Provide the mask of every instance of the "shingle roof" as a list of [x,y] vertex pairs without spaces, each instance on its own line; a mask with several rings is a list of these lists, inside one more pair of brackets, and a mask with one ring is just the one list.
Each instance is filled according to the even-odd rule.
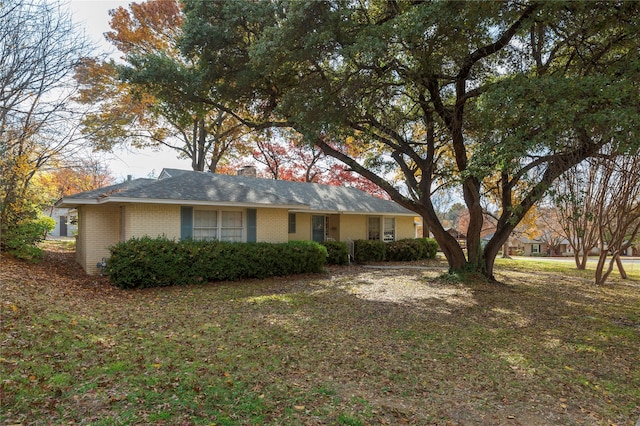
[[414,213],[391,201],[380,199],[357,189],[311,183],[265,179],[246,176],[227,175],[172,169],[164,169],[159,179],[138,179],[120,184],[67,197],[59,201],[58,206],[71,207],[83,204],[98,204],[106,202],[164,202],[189,204],[234,205],[268,206],[324,212],[365,213],[380,213],[410,215]]

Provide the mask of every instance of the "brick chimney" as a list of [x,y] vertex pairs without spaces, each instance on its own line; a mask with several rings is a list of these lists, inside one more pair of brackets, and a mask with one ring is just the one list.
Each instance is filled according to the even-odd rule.
[[242,176],[257,177],[257,171],[255,166],[244,166],[236,171],[238,176]]

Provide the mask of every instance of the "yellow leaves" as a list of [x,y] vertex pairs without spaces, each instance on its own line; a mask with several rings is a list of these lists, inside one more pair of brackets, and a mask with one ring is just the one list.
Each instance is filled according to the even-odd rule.
[[6,309],[11,311],[14,313],[16,313],[20,311],[19,307],[15,304],[11,302],[7,301],[3,301],[2,306],[3,304],[3,311]]
[[177,53],[175,40],[181,33],[181,26],[183,19],[177,0],[171,1],[132,3],[129,10],[122,7],[109,11],[112,18],[109,24],[114,31],[106,32],[106,38],[112,42],[120,51],[127,54],[132,53],[147,53],[151,50],[164,51],[171,53]]
[[40,172],[36,174],[30,183],[30,190],[39,194],[43,197],[50,198],[56,200],[61,197],[78,193],[98,188],[113,183],[113,178],[106,172],[100,171],[100,168],[90,163],[83,166],[71,167],[61,167],[50,172]]

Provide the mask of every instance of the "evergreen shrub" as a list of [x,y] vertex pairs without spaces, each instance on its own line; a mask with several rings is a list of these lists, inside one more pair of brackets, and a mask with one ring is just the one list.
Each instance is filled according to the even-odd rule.
[[435,259],[438,249],[438,244],[436,240],[432,238],[418,238],[417,240],[423,247],[422,259]]
[[383,261],[385,256],[385,242],[378,240],[354,240],[354,256],[356,262]]
[[3,230],[1,245],[3,250],[21,259],[32,261],[38,261],[42,259],[43,251],[36,245],[45,239],[46,234],[54,229],[56,223],[54,219],[45,215],[40,215],[34,218],[26,218],[19,221],[13,226]]
[[187,240],[178,242],[164,238],[143,237],[121,242],[111,247],[105,271],[114,285],[124,289],[193,284],[203,282],[223,280],[236,280],[250,278],[262,278],[303,273],[317,273],[322,271],[327,258],[327,249],[320,244],[308,241],[298,241],[277,244],[265,243],[232,243],[228,242]]
[[432,259],[436,256],[438,247],[437,243],[434,239],[428,238],[418,238],[414,239],[404,239],[388,243],[386,244],[385,260],[392,261],[413,261],[425,259]]
[[423,258],[424,246],[416,239],[400,239],[402,240],[393,241],[386,244],[385,251],[385,260],[390,261],[415,261]]
[[349,263],[349,254],[347,245],[345,242],[335,241],[326,241],[321,244],[327,249],[327,263],[333,265],[345,265]]
[[413,261],[425,259],[434,259],[437,253],[438,245],[434,239],[430,238],[418,238],[414,239],[404,239],[387,243],[377,240],[354,240],[355,262],[361,262],[396,261]]

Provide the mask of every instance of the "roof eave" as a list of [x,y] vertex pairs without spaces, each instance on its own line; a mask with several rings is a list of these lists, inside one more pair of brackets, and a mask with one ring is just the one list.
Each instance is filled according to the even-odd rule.
[[55,206],[66,207],[74,207],[80,205],[122,204],[161,204],[168,205],[211,206],[233,207],[256,208],[263,208],[267,207],[281,209],[292,209],[309,210],[309,206],[301,204],[283,204],[261,203],[223,201],[195,200],[167,199],[163,199],[120,197],[103,197],[96,199],[80,199],[58,202]]
[[81,205],[96,205],[100,202],[96,199],[82,199],[66,198],[62,198],[55,203],[53,207],[60,208],[75,208]]
[[[377,211],[356,211],[334,210],[324,210],[318,209],[308,208],[301,212],[307,212],[311,211],[315,214],[328,214],[351,215],[360,215],[383,216],[396,216],[417,217],[416,213],[412,212],[399,212]],[[293,208],[291,209],[293,213],[297,212],[298,208]]]

